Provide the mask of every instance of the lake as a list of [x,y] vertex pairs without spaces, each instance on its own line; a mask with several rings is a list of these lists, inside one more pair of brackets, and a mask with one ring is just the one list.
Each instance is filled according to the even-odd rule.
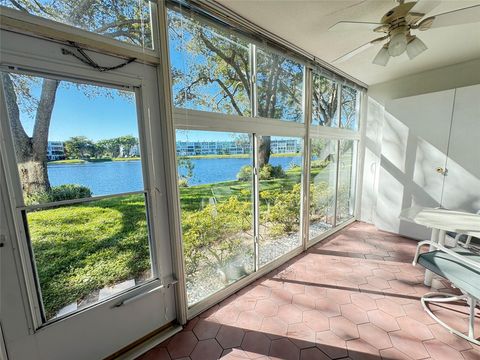
[[[140,161],[109,161],[107,162],[97,162],[78,164],[52,164],[48,165],[48,172],[51,185],[56,186],[63,184],[78,184],[86,186],[92,191],[94,195],[103,195],[136,191],[144,190]],[[224,181],[235,180],[238,172],[242,166],[251,164],[251,159],[247,158],[209,158],[205,159],[191,159],[194,166],[192,179],[188,182],[190,186]],[[270,162],[273,166],[281,165],[285,170],[289,169],[292,165],[301,165],[302,157],[271,157]],[[186,173],[185,169],[181,168],[178,172],[182,175]]]

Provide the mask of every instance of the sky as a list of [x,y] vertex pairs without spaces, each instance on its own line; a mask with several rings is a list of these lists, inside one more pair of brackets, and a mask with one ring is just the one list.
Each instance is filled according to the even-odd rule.
[[[73,83],[62,81],[57,91],[55,103],[50,126],[49,141],[64,141],[74,136],[85,136],[94,141],[126,135],[138,136],[138,130],[135,97],[134,92],[121,96],[117,90],[103,90],[99,87],[90,85],[84,85],[80,87]],[[21,120],[25,130],[31,136],[33,129],[35,112],[29,113],[21,108]],[[31,87],[32,94],[38,98],[40,94],[41,82],[36,82]]]
[[[128,135],[138,137],[138,128],[135,95],[132,91],[128,96],[120,95],[119,91],[111,89],[107,90],[91,85],[79,85],[63,80],[57,91],[54,109],[52,115],[49,136],[49,141],[65,141],[74,136],[84,136],[94,141]],[[235,134],[220,132],[193,131],[177,131],[177,141],[231,141],[236,139]],[[171,58],[173,65],[186,71],[188,67],[188,62],[183,51],[178,51],[176,42],[170,46]],[[21,106],[21,121],[27,133],[31,136],[34,124],[35,112],[24,111]],[[38,99],[41,91],[41,78],[37,78],[37,81],[30,82],[31,94]],[[215,94],[219,90],[210,86],[204,90]],[[187,107],[202,110],[208,110],[189,103]],[[197,57],[194,61],[205,61]]]

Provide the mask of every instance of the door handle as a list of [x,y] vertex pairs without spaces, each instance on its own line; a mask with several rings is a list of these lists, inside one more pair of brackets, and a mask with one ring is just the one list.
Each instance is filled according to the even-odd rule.
[[441,167],[437,167],[436,170],[436,172],[442,175],[446,176],[448,173],[448,169]]

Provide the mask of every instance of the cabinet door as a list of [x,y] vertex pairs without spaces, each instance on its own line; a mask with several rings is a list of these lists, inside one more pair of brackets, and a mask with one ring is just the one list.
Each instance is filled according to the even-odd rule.
[[383,129],[381,163],[381,167],[379,175],[379,187],[375,225],[381,229],[416,238],[423,238],[428,235],[428,231],[423,227],[406,224],[398,218],[401,210],[415,205],[435,207],[440,205],[444,176],[435,170],[439,167],[445,167],[454,95],[454,90],[439,92],[397,99],[391,101],[386,104]]
[[449,144],[447,164],[448,173],[445,179],[445,183],[442,204],[445,208],[462,210],[472,212],[477,212],[480,208],[480,85],[475,85],[456,89],[453,113],[452,127]]

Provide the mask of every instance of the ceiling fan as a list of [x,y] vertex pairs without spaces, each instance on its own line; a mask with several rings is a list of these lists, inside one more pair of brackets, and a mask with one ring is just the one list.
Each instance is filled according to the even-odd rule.
[[452,11],[424,18],[426,14],[431,11],[442,2],[438,0],[419,0],[415,2],[406,2],[403,0],[396,0],[399,4],[384,15],[381,19],[379,23],[348,21],[341,21],[329,28],[329,31],[347,31],[370,30],[379,33],[384,33],[385,35],[375,39],[349,52],[334,60],[333,63],[339,63],[347,60],[373,46],[384,42],[382,47],[373,60],[374,64],[386,66],[390,58],[398,56],[406,52],[410,60],[414,58],[427,49],[427,45],[415,35],[411,33],[411,30],[417,30],[424,31],[436,28],[463,24],[475,22],[480,22],[480,5],[473,6]]

